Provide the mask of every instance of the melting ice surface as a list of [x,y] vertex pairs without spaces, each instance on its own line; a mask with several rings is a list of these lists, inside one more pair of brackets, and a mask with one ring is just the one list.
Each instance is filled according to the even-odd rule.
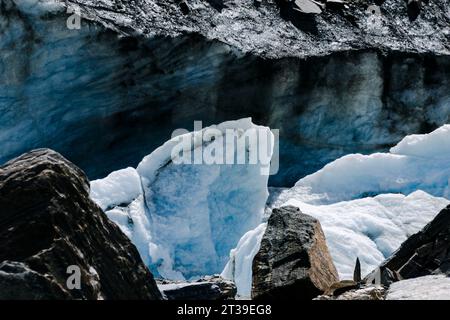
[[[319,219],[327,239],[329,249],[341,279],[351,279],[356,258],[360,257],[363,273],[368,273],[398,248],[401,243],[428,223],[449,203],[450,153],[450,125],[446,125],[429,134],[408,136],[387,153],[379,153],[367,156],[356,154],[345,156],[329,164],[319,171],[302,179],[291,189],[282,191],[268,204],[271,208],[286,205],[296,205],[303,212]],[[224,277],[237,281],[239,295],[250,297],[252,271],[251,264],[267,225],[263,223],[243,236],[236,248],[231,251],[230,261],[222,273]]]
[[[183,151],[207,150],[238,157],[243,149],[238,147],[241,141],[245,147],[245,157],[251,159],[255,153],[260,152],[257,140],[251,139],[247,133],[255,129],[265,133],[273,143],[273,136],[268,128],[256,126],[248,118],[224,123],[202,130],[215,129],[218,134],[210,141],[205,142],[199,132],[186,134],[172,139],[143,159],[136,169],[130,168],[114,172],[104,179],[91,182],[91,196],[121,228],[137,247],[144,261],[156,275],[171,279],[182,280],[209,274],[220,273],[229,259],[229,252],[246,232],[256,227],[261,222],[268,194],[268,175],[262,174],[264,170],[261,164],[213,164],[176,164],[173,152],[183,137],[189,137],[192,143],[184,147]],[[236,134],[237,139],[234,143],[224,138],[228,129]]]
[[[251,292],[252,262],[265,231],[267,215],[263,214],[268,195],[267,176],[260,175],[260,168],[248,166],[174,165],[170,155],[176,140],[172,139],[143,160],[137,169],[129,168],[115,172],[104,179],[92,182],[92,197],[134,242],[145,262],[155,274],[172,279],[183,279],[220,272],[224,266],[222,275],[237,282],[239,296],[249,297]],[[407,238],[418,231],[449,203],[450,153],[450,125],[446,125],[429,134],[408,136],[388,152],[369,155],[352,154],[336,160],[317,172],[300,180],[293,188],[279,191],[271,197],[266,213],[272,208],[290,204],[297,206],[305,213],[314,216],[320,220],[335,264],[342,280],[351,278],[356,257],[360,257],[363,273],[368,273],[393,252]],[[254,126],[248,118],[216,126],[221,130],[232,128],[242,133]],[[194,143],[193,150],[200,145]],[[255,151],[251,146],[248,153]]]

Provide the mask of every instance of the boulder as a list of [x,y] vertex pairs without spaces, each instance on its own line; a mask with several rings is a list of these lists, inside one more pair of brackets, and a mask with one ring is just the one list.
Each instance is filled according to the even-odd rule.
[[419,232],[411,236],[401,245],[399,249],[380,265],[380,267],[365,278],[365,282],[372,282],[378,272],[384,271],[385,275],[380,278],[386,278],[388,282],[425,276],[435,274],[441,274],[450,275],[450,206],[441,211],[434,219]]
[[135,247],[116,225],[109,220],[103,212],[89,197],[89,181],[82,171],[59,154],[47,149],[39,149],[23,155],[0,167],[0,299],[161,299],[161,295],[151,274],[142,261]]
[[262,240],[260,249],[253,261],[253,276],[252,299],[312,299],[321,294],[334,283],[338,281],[338,274],[331,258],[321,226],[318,220],[302,213],[297,207],[288,206],[273,210],[265,233]]
[[375,285],[368,285],[348,290],[339,294],[325,295],[321,295],[313,300],[385,300],[386,294],[386,290],[384,287]]
[[219,276],[208,276],[210,277],[205,277],[193,282],[184,282],[165,280],[158,280],[158,286],[165,297],[169,300],[234,300],[237,293],[237,290],[234,282],[224,279]]
[[333,284],[325,291],[323,295],[330,296],[335,296],[335,297],[339,296],[348,291],[349,291],[361,288],[360,287],[359,283],[356,282],[351,280],[342,280],[344,281],[337,282]]

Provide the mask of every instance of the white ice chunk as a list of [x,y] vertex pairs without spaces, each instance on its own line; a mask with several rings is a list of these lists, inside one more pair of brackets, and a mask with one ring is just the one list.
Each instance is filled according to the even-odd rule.
[[104,210],[120,205],[128,205],[142,193],[140,178],[137,172],[134,168],[127,168],[113,172],[104,179],[96,180],[91,182],[91,198]]

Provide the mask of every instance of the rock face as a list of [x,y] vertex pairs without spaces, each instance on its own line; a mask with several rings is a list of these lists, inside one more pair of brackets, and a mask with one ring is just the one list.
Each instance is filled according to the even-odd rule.
[[257,299],[312,299],[321,294],[334,283],[338,281],[338,275],[329,253],[325,238],[318,220],[301,213],[299,208],[288,206],[278,209],[274,209],[268,223],[266,232],[262,240],[260,249],[253,261],[253,279],[252,298]]
[[[104,213],[89,197],[89,183],[84,173],[60,155],[48,149],[39,149],[23,155],[0,167],[0,298],[5,299],[160,299],[161,296],[152,275],[143,263],[135,247],[114,223],[110,222]],[[80,286],[76,285],[78,274]],[[74,284],[75,288],[67,285]]]
[[[280,173],[269,182],[274,186],[290,186],[303,176],[317,171],[327,163],[345,154],[384,151],[407,134],[428,132],[448,121],[450,113],[448,90],[450,79],[449,17],[446,0],[432,0],[414,24],[409,24],[404,1],[388,0],[382,6],[382,16],[366,14],[366,1],[351,1],[348,8],[338,13],[327,11],[303,21],[306,31],[281,18],[280,9],[274,1],[263,1],[257,8],[252,0],[228,1],[221,13],[204,0],[188,0],[191,10],[187,15],[177,0],[156,0],[114,1],[115,7],[110,0],[34,1],[0,0],[0,96],[7,98],[0,100],[0,163],[33,148],[51,147],[74,161],[92,178],[100,178],[117,169],[136,165],[146,155],[169,139],[175,128],[192,129],[193,120],[203,120],[205,125],[251,116],[256,123],[280,129]],[[83,18],[80,31],[66,28],[66,5],[73,9],[79,6]]]
[[[441,274],[450,275],[450,206],[441,211],[434,219],[419,232],[413,235],[405,241],[397,251],[380,266],[379,270],[389,271],[391,281],[414,278],[435,274]],[[376,270],[364,279],[369,282],[373,282],[375,277]]]
[[210,277],[205,277],[194,282],[175,282],[166,280],[158,281],[158,286],[165,297],[169,300],[232,300],[236,297],[237,290],[235,285],[232,281],[226,280],[218,276],[214,276]]

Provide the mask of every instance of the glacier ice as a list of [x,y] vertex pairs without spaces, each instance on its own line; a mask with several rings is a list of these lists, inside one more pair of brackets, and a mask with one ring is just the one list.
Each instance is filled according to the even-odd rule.
[[[273,136],[268,128],[254,125],[248,117],[237,121],[231,121],[173,138],[142,160],[136,169],[129,168],[112,173],[104,179],[93,181],[91,185],[91,196],[135,243],[142,257],[156,275],[175,280],[182,280],[221,272],[228,260],[230,251],[247,231],[256,227],[261,220],[268,195],[268,175],[264,175],[264,167],[262,163],[252,164],[199,164],[177,163],[178,158],[173,154],[181,139],[188,137],[192,144],[181,151],[194,152],[199,149],[220,151],[222,145],[224,151],[234,159],[238,157],[239,145],[244,146],[245,157],[251,159],[259,150],[258,140],[250,139],[247,133],[256,129],[265,133],[273,145]],[[201,132],[205,133],[212,129],[223,135],[216,135],[213,140],[206,142],[199,138]],[[225,134],[230,130],[234,131],[236,138],[235,144],[225,139]]]
[[[303,213],[313,216],[319,220],[322,226],[330,252],[341,279],[352,279],[355,262],[358,256],[360,260],[363,274],[367,274],[374,269],[393,252],[411,235],[419,231],[441,211],[450,201],[444,198],[434,197],[422,191],[417,191],[407,196],[400,194],[385,194],[377,196],[325,205],[314,205],[294,199],[289,200],[282,205],[293,205],[300,208]],[[258,250],[267,224],[262,222],[258,227],[244,235],[235,249],[231,250],[230,261],[221,275],[228,279],[232,279],[236,282],[239,296],[250,297],[252,276],[252,261]]]
[[318,203],[330,203],[360,198],[366,196],[387,193],[402,193],[407,194],[417,190],[423,190],[435,196],[449,198],[450,158],[450,125],[445,125],[428,134],[407,136],[387,153],[376,153],[371,155],[351,154],[332,162],[319,171],[300,180],[296,184],[288,193],[293,194],[298,198],[316,196]]
[[[394,251],[411,235],[417,232],[430,221],[449,203],[450,153],[450,125],[445,125],[429,134],[407,136],[388,153],[365,156],[357,154],[343,157],[329,164],[316,173],[301,179],[293,188],[279,191],[269,202],[269,208],[290,205],[298,206],[302,211],[319,219],[327,239],[329,249],[341,279],[351,279],[356,258],[361,259],[362,273],[366,274],[375,268]],[[250,297],[252,271],[251,263],[258,250],[265,227],[264,222],[255,229],[248,232],[231,252],[229,262],[222,275],[237,282],[239,296]]]

